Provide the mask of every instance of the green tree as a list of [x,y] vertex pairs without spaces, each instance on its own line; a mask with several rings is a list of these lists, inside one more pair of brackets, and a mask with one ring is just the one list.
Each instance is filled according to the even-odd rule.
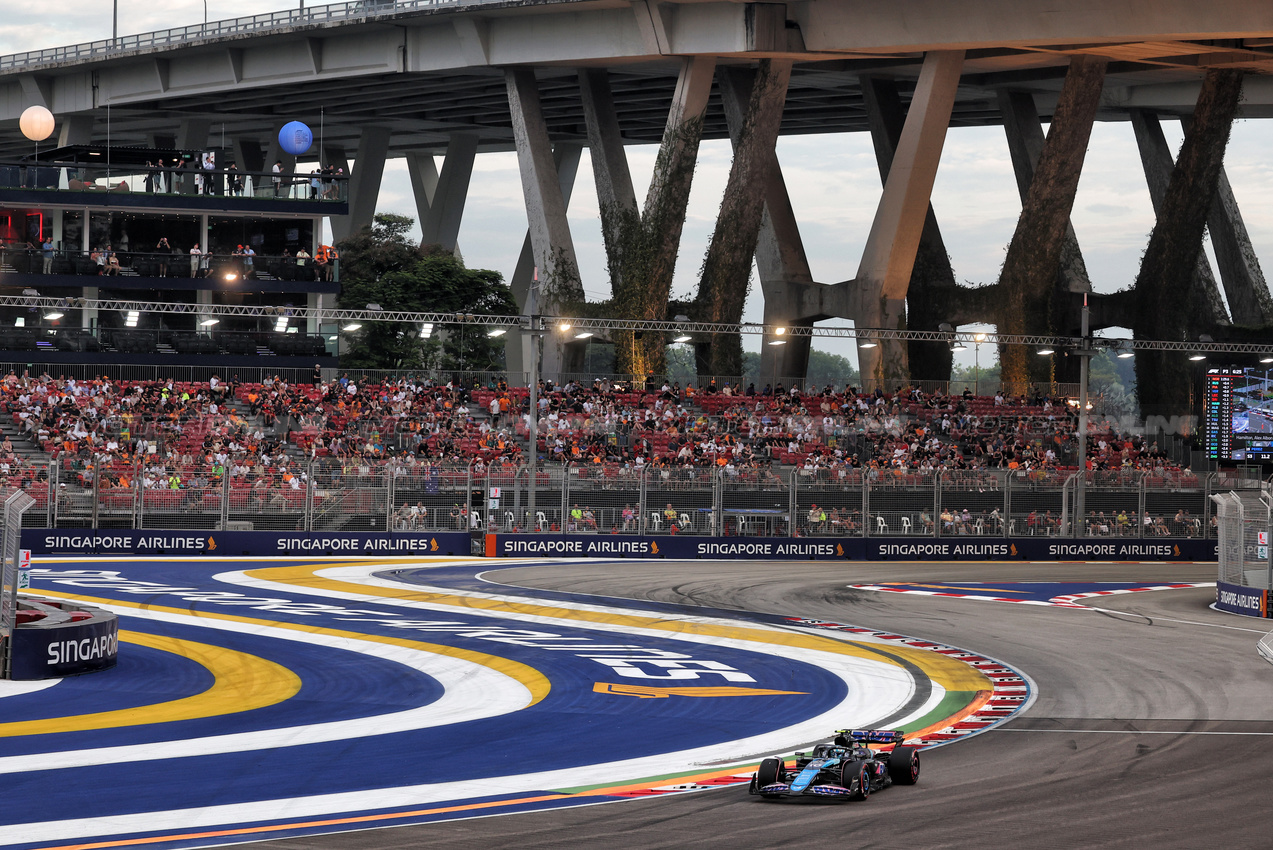
[[[820,390],[830,385],[838,390],[842,390],[847,386],[860,386],[858,370],[847,357],[813,349],[810,353],[805,386],[810,387],[815,386]],[[743,384],[744,388],[749,384],[755,384],[758,391],[773,383],[773,376],[760,374],[760,353],[744,351],[743,356]]]
[[1089,399],[1093,410],[1102,415],[1112,416],[1135,415],[1138,410],[1134,360],[1130,358],[1122,359],[1110,356],[1109,351],[1103,350],[1092,358],[1089,367]]
[[668,381],[679,382],[684,386],[696,383],[695,353],[692,344],[675,344],[667,347],[665,351],[665,363]]
[[[414,220],[404,216],[377,214],[372,227],[364,229],[340,244],[342,289],[338,304],[345,309],[365,309],[369,303],[395,310],[492,315],[513,315],[517,311],[511,291],[498,272],[467,268],[457,258],[435,246],[414,247],[406,236]],[[434,366],[447,370],[498,370],[503,368],[503,339],[489,337],[480,325],[468,323],[447,324],[422,339],[420,327],[405,322],[368,322],[357,332],[349,336],[341,364],[357,368],[416,369]]]
[[977,383],[977,392],[982,395],[991,395],[1002,386],[1000,366],[997,356],[992,362],[969,365],[953,364],[951,374],[951,383],[958,385],[951,388],[957,392],[962,392],[962,383],[966,382],[970,388],[974,381]]
[[841,390],[848,386],[860,386],[859,372],[849,359],[843,356],[813,349],[810,353],[806,385],[823,388],[829,385]]

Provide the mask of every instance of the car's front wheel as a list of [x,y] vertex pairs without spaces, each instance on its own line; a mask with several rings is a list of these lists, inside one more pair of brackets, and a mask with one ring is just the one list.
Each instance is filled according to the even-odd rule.
[[760,788],[779,782],[783,771],[783,763],[780,759],[774,758],[768,758],[761,761],[756,774],[756,786]]
[[853,788],[853,783],[857,781],[857,788],[850,794],[850,799],[861,800],[868,798],[871,792],[871,773],[867,764],[862,762],[851,762],[844,765],[842,772],[842,785],[846,788]]

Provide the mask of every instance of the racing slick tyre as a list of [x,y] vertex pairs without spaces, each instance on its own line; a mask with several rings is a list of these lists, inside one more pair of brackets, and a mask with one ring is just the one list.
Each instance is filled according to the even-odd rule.
[[866,800],[871,794],[871,773],[869,767],[866,763],[856,761],[847,763],[842,767],[842,787],[851,788],[855,778],[858,783],[857,790],[851,794],[850,799],[859,800]]
[[779,782],[782,775],[784,766],[782,760],[775,758],[768,758],[761,761],[756,774],[756,785],[758,789]]
[[888,759],[888,771],[893,783],[900,785],[913,785],[917,783],[920,771],[920,758],[918,748],[914,747],[899,747],[894,748]]

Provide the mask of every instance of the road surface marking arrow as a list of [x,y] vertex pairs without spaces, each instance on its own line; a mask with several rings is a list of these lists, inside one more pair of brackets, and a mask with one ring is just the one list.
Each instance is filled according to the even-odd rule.
[[608,694],[635,696],[641,699],[663,699],[672,696],[707,697],[720,697],[770,695],[807,695],[807,692],[801,692],[728,686],[688,687],[657,687],[638,685],[606,683],[594,683],[594,692]]

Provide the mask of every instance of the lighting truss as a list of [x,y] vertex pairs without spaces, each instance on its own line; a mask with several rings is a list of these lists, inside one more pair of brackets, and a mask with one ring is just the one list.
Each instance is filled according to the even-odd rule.
[[530,329],[536,320],[550,333],[558,326],[569,326],[575,333],[619,331],[664,332],[683,334],[739,334],[804,337],[892,340],[951,343],[955,342],[1048,347],[1088,355],[1101,348],[1149,351],[1273,355],[1273,344],[1128,339],[1103,337],[1089,338],[1041,335],[885,329],[842,326],[784,326],[776,324],[739,323],[548,316],[505,315],[377,310],[176,303],[114,299],[68,298],[28,295],[0,295],[0,307],[48,309],[82,308],[112,311],[211,317],[285,318],[335,323],[397,322],[440,325],[479,325],[487,328]]

